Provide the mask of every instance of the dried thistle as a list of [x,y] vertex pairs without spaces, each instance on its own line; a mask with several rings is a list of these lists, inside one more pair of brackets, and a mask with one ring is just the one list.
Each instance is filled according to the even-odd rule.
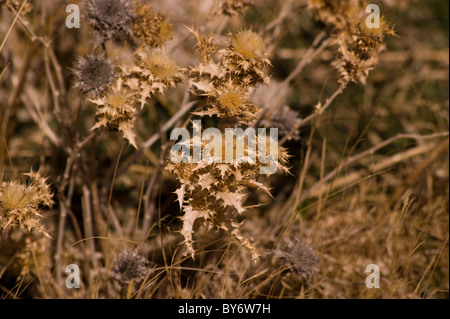
[[242,85],[249,86],[253,86],[260,83],[268,84],[270,80],[265,71],[266,67],[271,65],[265,54],[265,46],[262,37],[251,30],[243,30],[234,35],[232,34],[229,35],[229,46],[226,48],[219,51],[224,57],[223,64],[233,78],[237,78]]
[[139,91],[141,106],[142,109],[146,99],[157,93],[163,93],[168,88],[176,86],[176,84],[182,81],[183,77],[179,67],[173,59],[159,51],[140,49],[136,52],[137,60],[136,64],[129,68],[125,68],[124,73],[129,76],[127,80],[127,85],[130,87]]
[[[234,158],[229,162],[225,161],[225,149],[210,148],[209,158],[196,163],[189,162],[177,164],[170,162],[165,167],[181,181],[181,186],[176,192],[180,207],[184,211],[182,233],[188,254],[194,257],[193,239],[194,225],[197,219],[203,219],[208,227],[226,230],[251,252],[253,261],[258,258],[258,252],[251,242],[240,233],[239,224],[235,222],[235,217],[246,210],[244,204],[247,188],[261,189],[270,195],[269,189],[255,180],[264,164],[251,160],[256,150],[249,147],[249,143],[244,143],[243,158]],[[201,59],[200,66],[188,68],[188,73],[193,94],[205,97],[204,109],[192,114],[200,116],[216,116],[221,119],[221,128],[227,123],[233,127],[239,123],[249,126],[257,119],[258,107],[249,101],[249,90],[258,83],[268,82],[269,78],[264,72],[263,67],[270,64],[264,53],[264,44],[262,38],[251,30],[243,31],[235,35],[230,35],[228,46],[221,50],[221,59],[217,64],[210,55],[216,50],[212,37],[201,35],[196,31],[190,30],[197,40]],[[285,165],[288,156],[284,148],[279,148],[276,168],[287,173]],[[193,139],[185,142],[187,147],[192,148],[194,143]],[[233,154],[236,153],[237,138],[233,143]],[[202,144],[202,153],[210,146]],[[222,137],[222,146],[226,144]]]
[[87,17],[94,30],[94,47],[96,47],[100,44],[108,40],[113,40],[119,37],[121,33],[123,33],[128,36],[132,34],[132,23],[135,16],[134,9],[132,2],[124,0],[87,0]]
[[242,31],[235,35],[230,34],[228,46],[220,50],[221,60],[216,64],[210,55],[215,51],[215,47],[208,45],[213,40],[201,35],[196,31],[190,31],[196,37],[202,60],[199,66],[189,68],[190,83],[194,94],[207,97],[205,109],[194,114],[199,115],[217,116],[221,118],[237,118],[240,123],[249,125],[258,117],[258,108],[249,101],[249,90],[259,83],[269,83],[269,78],[264,72],[264,67],[270,65],[270,61],[265,57],[263,40],[259,35],[250,30]]
[[141,41],[141,46],[147,45],[153,48],[162,47],[167,41],[171,39],[172,31],[172,25],[167,21],[167,17],[163,15],[155,13],[150,2],[143,5],[139,1],[137,6],[135,19],[133,21],[133,36]]
[[196,46],[197,48],[196,52],[200,55],[201,59],[201,64],[203,65],[207,65],[211,60],[211,55],[215,52],[217,51],[217,46],[214,41],[214,33],[210,33],[205,35],[199,33],[198,31],[188,28],[191,34],[195,37],[197,42]]
[[[0,0],[0,7],[1,5],[5,5],[9,8],[11,8],[18,12],[22,6],[23,2],[23,0]],[[32,11],[33,10],[33,6],[28,1],[24,6],[21,12],[21,15],[24,15]]]
[[245,11],[252,3],[252,1],[242,0],[222,0],[218,2],[218,3],[213,9],[212,11],[215,15],[217,11],[218,12],[222,13],[223,15],[232,16],[239,15],[245,12]]
[[249,99],[249,95],[248,88],[235,85],[230,79],[226,84],[209,92],[207,102],[210,107],[209,107],[207,112],[197,112],[193,114],[200,115],[206,114],[210,116],[213,115],[224,118],[236,118],[239,123],[248,124],[253,123],[259,113],[259,109]]
[[393,30],[381,18],[380,23],[380,28],[369,29],[363,24],[357,23],[352,29],[352,34],[351,38],[344,35],[339,35],[336,40],[338,47],[339,56],[333,64],[340,76],[339,82],[345,84],[351,81],[356,83],[359,82],[364,85],[370,70],[373,69],[377,62],[379,53],[385,49],[383,42],[386,35],[394,35]]
[[149,270],[147,266],[148,262],[146,258],[138,254],[137,250],[123,249],[118,255],[116,259],[110,272],[110,274],[123,288],[129,285],[131,281],[138,283],[144,279],[147,274]]
[[115,68],[111,60],[107,59],[105,55],[101,54],[102,55],[90,55],[86,57],[79,57],[73,72],[77,78],[74,86],[80,89],[82,94],[92,98],[96,98],[106,93],[109,87],[113,83],[115,76]]
[[297,237],[292,240],[286,239],[282,250],[273,250],[274,255],[282,259],[289,268],[290,271],[293,272],[299,276],[301,280],[304,280],[306,284],[309,284],[312,278],[315,274],[319,272],[318,263],[319,265],[319,259],[316,255],[314,251],[313,247],[308,244],[302,244]]
[[31,179],[30,184],[24,184],[14,181],[3,183],[0,188],[0,226],[5,230],[17,227],[21,229],[25,229],[29,232],[34,230],[50,238],[50,236],[41,224],[41,206],[51,207],[53,205],[52,194],[49,185],[46,184],[46,178],[41,177],[39,173],[32,172],[27,174]]
[[134,105],[134,100],[133,93],[128,90],[127,88],[122,85],[122,80],[120,77],[114,85],[112,89],[105,95],[97,99],[91,101],[99,106],[96,113],[98,120],[92,129],[93,130],[98,128],[104,126],[112,130],[117,130],[121,131],[126,139],[137,149],[136,136],[133,130],[135,122],[135,116],[137,111]]
[[[235,159],[230,163],[225,163],[225,150],[212,149],[211,159],[219,158],[220,163],[204,160],[199,163],[180,163],[176,164],[169,162],[165,168],[175,174],[182,184],[176,192],[180,208],[184,211],[182,233],[189,254],[193,257],[195,252],[193,245],[194,241],[192,237],[194,230],[194,224],[197,219],[203,219],[209,228],[223,229],[239,240],[240,243],[250,251],[254,260],[259,257],[256,249],[247,238],[242,235],[239,230],[239,224],[235,222],[235,217],[246,211],[244,203],[246,197],[245,190],[251,188],[264,191],[271,196],[268,188],[261,183],[257,182],[256,178],[259,174],[262,164],[258,162],[252,162],[250,159],[254,150],[250,149],[246,143],[243,154],[242,163]],[[287,155],[284,149],[280,148],[278,156],[279,161],[276,165],[282,171],[288,172],[285,166]],[[234,141],[233,152],[236,153],[236,141]],[[192,138],[189,142],[189,148],[194,144]],[[205,142],[202,146],[202,151],[206,150]],[[222,144],[226,144],[224,139]]]
[[269,109],[267,116],[261,121],[261,125],[268,128],[278,128],[278,133],[280,137],[288,136],[290,137],[287,138],[296,141],[300,140],[299,130],[295,130],[291,136],[288,135],[294,127],[296,127],[301,120],[298,113],[290,108],[288,105],[283,105],[271,114]]
[[393,29],[381,18],[379,28],[367,28],[365,25],[365,8],[367,4],[361,1],[354,0],[340,1],[316,0],[309,0],[308,7],[315,11],[317,19],[321,21],[330,28],[331,36],[334,45],[338,48],[336,57],[333,63],[334,68],[338,71],[339,77],[339,83],[344,86],[351,82],[365,84],[369,72],[376,64],[378,60],[378,54],[385,49],[383,43],[386,35],[395,35]]

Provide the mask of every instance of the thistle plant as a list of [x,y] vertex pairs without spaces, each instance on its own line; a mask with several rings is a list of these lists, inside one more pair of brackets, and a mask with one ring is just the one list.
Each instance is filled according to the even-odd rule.
[[325,24],[331,31],[331,37],[333,45],[337,47],[337,53],[335,60],[332,64],[339,74],[339,82],[342,86],[346,86],[350,82],[365,84],[369,71],[373,69],[377,62],[379,53],[385,49],[384,42],[384,38],[388,35],[395,35],[393,29],[381,18],[379,28],[368,28],[364,22],[365,9],[368,3],[355,0],[340,1],[310,0],[307,6],[314,11],[317,19]]
[[92,130],[104,126],[112,130],[116,130],[121,131],[130,144],[137,148],[134,131],[133,130],[136,118],[135,117],[137,111],[134,104],[135,99],[132,91],[123,85],[122,79],[120,77],[110,91],[100,98],[90,101],[98,106],[96,114],[98,119],[96,124],[93,126]]
[[[202,152],[210,152],[211,160],[202,160],[197,163],[173,163],[169,161],[165,168],[175,174],[181,183],[181,187],[176,192],[179,204],[184,213],[181,233],[189,255],[193,258],[195,254],[193,234],[195,221],[202,218],[209,228],[223,229],[233,236],[251,252],[252,259],[256,261],[259,254],[254,245],[240,232],[236,217],[246,211],[244,204],[246,195],[246,188],[259,189],[270,195],[270,190],[256,179],[263,163],[250,161],[255,150],[249,147],[249,143],[245,143],[242,160],[235,159],[227,163],[222,147],[211,149],[202,143]],[[257,119],[258,107],[249,101],[249,90],[259,83],[268,83],[269,78],[263,69],[271,64],[264,54],[264,43],[262,37],[250,30],[242,31],[234,35],[230,33],[227,47],[217,51],[221,59],[216,63],[210,55],[215,51],[216,47],[210,35],[200,35],[198,31],[190,30],[197,40],[198,51],[201,55],[201,64],[188,70],[193,93],[205,98],[204,105],[201,110],[192,114],[199,116],[214,116],[220,119],[219,127],[225,129],[226,124],[234,128],[239,124],[249,126]],[[276,168],[287,173],[286,163],[287,153],[280,147]],[[237,153],[237,144],[245,142],[236,140],[232,145],[233,153]],[[189,148],[193,148],[196,141],[192,139],[186,143]],[[225,145],[225,140],[220,139],[221,145]],[[200,130],[194,123],[194,130]]]
[[127,80],[126,82],[128,86],[139,92],[140,109],[142,109],[147,99],[158,93],[163,93],[167,89],[175,86],[182,81],[184,75],[180,72],[180,68],[174,60],[159,50],[150,50],[142,48],[136,51],[136,63],[128,68],[123,68],[123,73]]
[[[104,52],[98,55],[92,54],[85,57],[79,57],[74,70],[76,78],[75,87],[80,89],[81,93],[97,106],[97,121],[92,130],[105,127],[113,131],[120,131],[128,142],[137,149],[138,147],[134,130],[137,114],[143,109],[147,99],[152,97],[156,94],[162,94],[167,89],[175,86],[182,81],[183,75],[178,64],[164,52],[164,46],[171,37],[172,27],[165,16],[154,12],[150,3],[142,4],[138,1],[111,0],[88,0],[87,5],[87,17],[92,27],[94,39],[94,50],[101,44]],[[134,56],[128,61],[115,61],[118,65],[114,65],[113,59],[108,58],[105,42],[112,42],[124,35],[128,40],[128,44],[135,45]]]
[[[240,298],[448,298],[448,174],[448,115],[448,31],[445,1],[380,1],[379,6],[360,0],[251,1],[241,0],[174,1],[170,0],[91,0],[69,1],[0,0],[0,193],[0,298]],[[383,289],[364,289],[364,271],[369,264],[380,265]],[[66,265],[78,265],[81,289],[66,289],[69,268],[75,280],[77,269]],[[41,170],[18,180],[17,174],[33,167]],[[397,25],[398,39],[388,21]],[[395,50],[381,54],[390,45]]]

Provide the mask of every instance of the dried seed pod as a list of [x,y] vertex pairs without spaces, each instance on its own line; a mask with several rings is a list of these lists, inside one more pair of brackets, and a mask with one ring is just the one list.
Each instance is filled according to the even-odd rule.
[[92,98],[96,98],[106,93],[109,87],[113,82],[116,74],[114,65],[111,60],[107,59],[104,54],[98,55],[93,54],[88,56],[79,58],[73,71],[77,79],[75,83],[75,87],[79,88],[82,94]]
[[136,283],[138,283],[144,279],[147,274],[149,270],[147,266],[148,262],[146,258],[138,254],[137,250],[123,249],[118,255],[114,263],[110,273],[113,278],[123,287],[127,287],[132,280]]
[[128,36],[132,34],[132,22],[135,17],[134,7],[133,7],[132,2],[125,0],[87,0],[87,17],[94,30],[94,47],[96,47],[104,42],[108,40],[113,40],[120,37],[120,34],[123,33]]

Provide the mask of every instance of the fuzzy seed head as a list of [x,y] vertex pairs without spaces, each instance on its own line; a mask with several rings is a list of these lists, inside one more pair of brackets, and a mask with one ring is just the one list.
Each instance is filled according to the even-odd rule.
[[238,110],[241,106],[243,102],[243,101],[239,93],[240,92],[231,91],[227,91],[219,96],[218,100],[221,106],[225,109],[234,110]]
[[166,40],[171,38],[173,29],[172,25],[165,19],[163,19],[160,24],[159,27],[159,35],[161,39],[165,39]]
[[172,25],[167,20],[165,16],[154,12],[151,3],[149,3],[142,5],[139,1],[136,11],[136,17],[133,22],[133,33],[136,38],[142,41],[141,45],[148,45],[151,47],[162,47],[172,36]]
[[119,254],[115,261],[110,273],[113,278],[118,281],[118,282],[122,287],[126,287],[132,279],[136,283],[138,283],[144,279],[148,272],[147,263],[148,263],[147,259],[142,256],[138,254],[137,250],[123,249]]
[[292,272],[296,273],[302,281],[303,280],[308,285],[315,274],[319,272],[318,263],[319,265],[319,259],[316,255],[312,246],[311,245],[300,242],[298,238],[294,238],[293,240],[287,239],[282,250],[280,251],[275,251],[275,255],[276,255],[285,261],[286,264]]
[[264,43],[262,37],[250,30],[245,30],[240,32],[232,38],[232,46],[234,47],[235,51],[239,53],[246,59],[256,58],[262,55],[264,48]]
[[160,53],[155,52],[151,52],[151,53],[144,57],[143,61],[145,65],[152,74],[156,78],[163,81],[172,77],[177,73],[178,67],[176,63],[169,57]]
[[128,1],[122,0],[91,0],[87,2],[88,12],[88,16],[95,21],[94,26],[101,27],[108,26],[118,28],[116,29],[123,28],[126,24],[126,23],[130,22],[133,16],[133,11]]
[[16,182],[12,182],[6,185],[2,191],[2,195],[0,198],[0,202],[3,209],[7,211],[24,209],[28,204],[31,199],[29,194],[25,185],[20,184]]
[[83,95],[95,98],[105,93],[114,80],[115,74],[115,69],[113,63],[103,55],[91,55],[79,58],[73,74],[78,78],[74,86],[79,88]]
[[131,24],[135,16],[134,10],[131,4],[131,1],[121,0],[89,0],[87,3],[87,17],[94,30],[94,45],[97,46],[107,40],[111,40],[117,37],[122,30],[126,34],[131,34]]

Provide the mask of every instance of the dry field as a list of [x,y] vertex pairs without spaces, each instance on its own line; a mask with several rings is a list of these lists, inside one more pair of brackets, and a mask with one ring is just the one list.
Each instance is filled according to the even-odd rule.
[[[449,2],[440,0],[373,0],[380,12],[365,10],[371,2],[355,0],[201,0],[132,0],[0,0],[0,298],[104,298],[151,299],[274,298],[299,299],[359,298],[449,298]],[[265,162],[250,160],[250,143],[243,143],[244,160],[227,162],[221,145],[208,149],[219,162],[197,161],[175,163],[178,128],[192,133],[216,132],[200,143],[200,150],[207,150],[208,141],[225,142],[226,128],[278,128],[277,157],[271,162],[276,173],[264,174]],[[196,136],[187,138],[185,150],[196,152]],[[237,158],[241,139],[230,144]]]

